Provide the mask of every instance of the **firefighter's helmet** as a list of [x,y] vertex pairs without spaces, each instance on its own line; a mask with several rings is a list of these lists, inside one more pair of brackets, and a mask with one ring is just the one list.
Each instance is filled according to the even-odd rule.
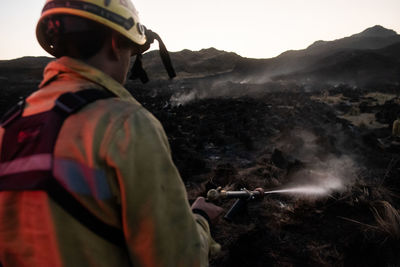
[[146,43],[145,27],[140,22],[137,10],[136,9],[130,0],[47,0],[38,23],[36,31],[37,38],[41,46],[48,52],[54,56],[54,49],[45,32],[47,25],[44,26],[46,18],[56,15],[73,15],[93,21],[103,25],[119,33],[138,45],[142,45]]

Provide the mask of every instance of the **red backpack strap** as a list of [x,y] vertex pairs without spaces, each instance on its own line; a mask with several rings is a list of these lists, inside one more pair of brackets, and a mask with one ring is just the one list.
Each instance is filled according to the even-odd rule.
[[5,130],[2,142],[2,148],[0,160],[0,191],[46,191],[51,199],[77,220],[95,233],[112,243],[119,246],[125,246],[123,232],[119,229],[103,222],[78,201],[53,175],[54,149],[59,133],[64,122],[69,116],[77,112],[89,104],[101,99],[109,98],[115,96],[111,93],[94,89],[90,89],[72,93],[66,93],[62,95],[56,100],[56,104],[52,110],[26,117],[21,117],[24,106],[20,105],[7,116],[2,126]]

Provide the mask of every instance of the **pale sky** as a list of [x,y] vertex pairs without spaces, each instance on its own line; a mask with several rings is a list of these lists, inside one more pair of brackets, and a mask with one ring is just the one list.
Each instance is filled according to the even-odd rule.
[[[291,49],[303,49],[317,40],[332,40],[352,35],[375,25],[381,25],[400,33],[400,0],[250,0],[244,1],[230,0],[132,0],[139,11],[142,23],[160,35],[170,51],[179,51],[185,49],[196,50],[212,47],[222,50],[233,52],[245,57],[260,58],[269,58]],[[2,36],[0,44],[0,59],[10,59],[25,56],[36,56],[47,55],[37,43],[35,35],[35,27],[45,0],[1,0],[0,7],[0,36]]]

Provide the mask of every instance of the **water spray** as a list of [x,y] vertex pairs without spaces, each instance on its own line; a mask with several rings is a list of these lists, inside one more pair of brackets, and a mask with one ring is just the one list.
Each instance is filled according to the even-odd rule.
[[263,199],[266,195],[275,194],[280,194],[299,195],[315,197],[318,196],[325,196],[332,192],[331,191],[340,189],[342,185],[337,183],[335,186],[317,185],[312,185],[296,186],[283,189],[265,191],[265,190],[261,188],[257,188],[253,190],[248,190],[244,188],[239,191],[231,191],[223,190],[220,186],[216,189],[212,189],[208,191],[207,196],[207,201],[215,201],[219,199],[237,199],[236,201],[224,217],[225,220],[231,221],[239,214],[243,212],[246,207],[247,203],[250,201]]
[[290,188],[275,190],[265,191],[261,188],[258,188],[252,191],[248,190],[244,188],[239,191],[229,191],[223,190],[219,188],[209,190],[207,194],[207,199],[210,201],[214,201],[218,199],[240,199],[251,200],[263,198],[265,195],[274,194],[287,194],[296,195],[319,196],[328,195],[332,189],[316,185],[308,185],[306,186],[299,186]]

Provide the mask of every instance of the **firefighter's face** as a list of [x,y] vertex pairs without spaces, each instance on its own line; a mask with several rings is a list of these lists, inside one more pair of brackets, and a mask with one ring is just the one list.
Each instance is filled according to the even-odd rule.
[[139,52],[138,48],[135,46],[128,46],[122,45],[124,46],[118,46],[118,49],[116,49],[116,53],[118,54],[117,58],[119,59],[118,65],[119,67],[119,71],[115,74],[117,75],[116,80],[122,84],[126,83],[128,73],[131,66],[131,61],[132,63],[133,56],[137,55]]

